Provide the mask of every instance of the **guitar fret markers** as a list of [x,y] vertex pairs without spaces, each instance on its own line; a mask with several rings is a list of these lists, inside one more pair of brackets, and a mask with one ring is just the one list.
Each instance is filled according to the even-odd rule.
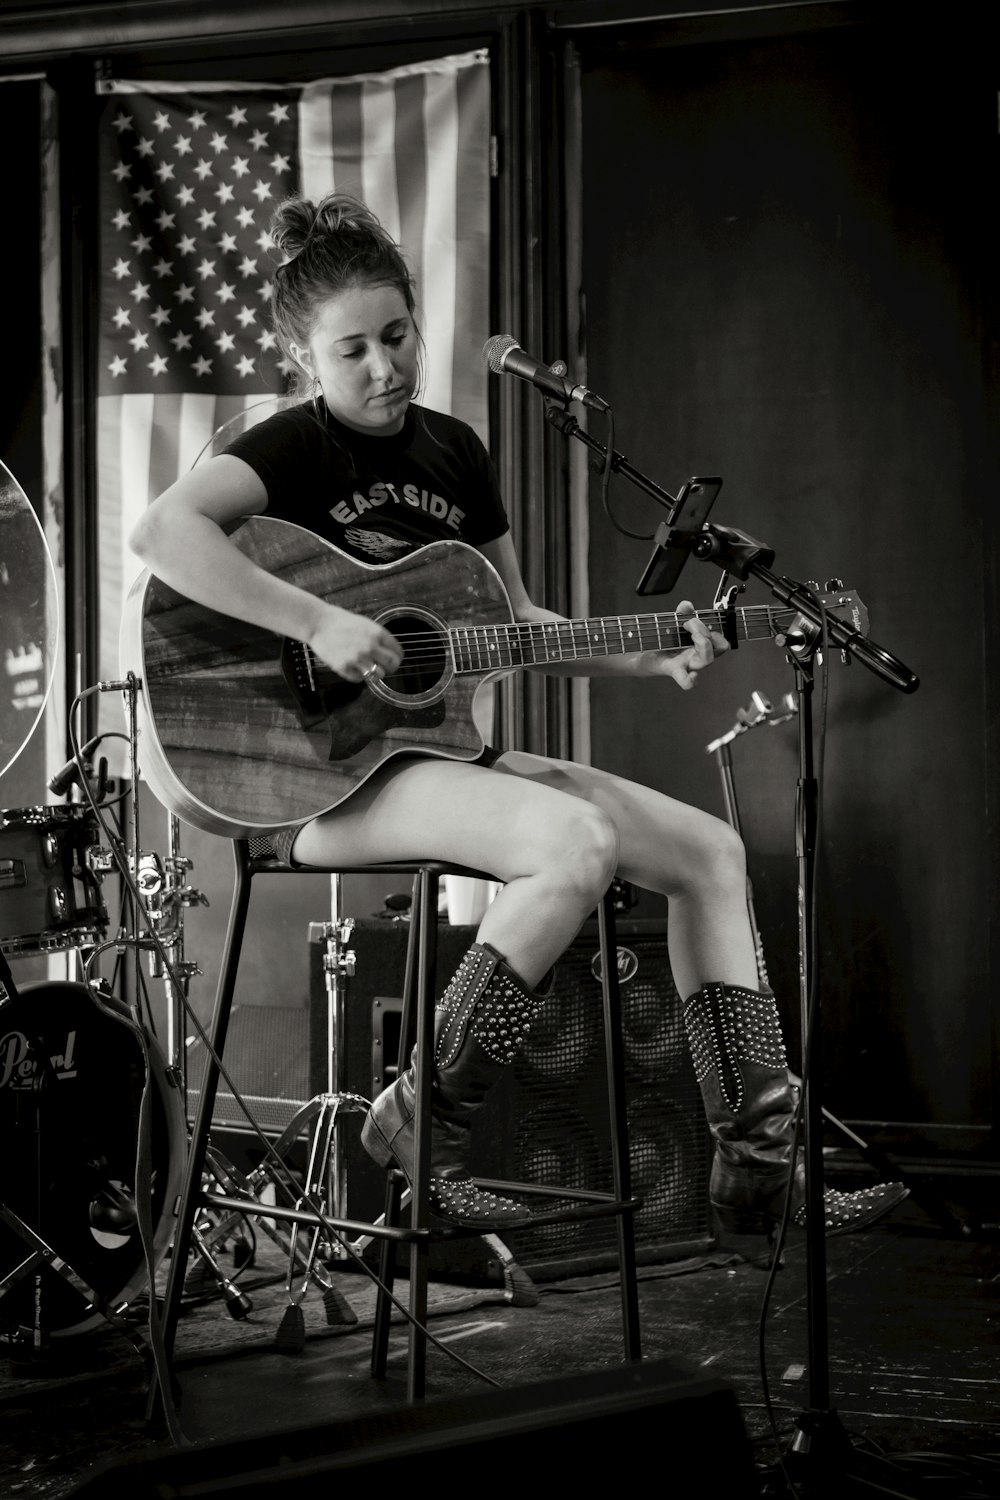
[[[674,614],[642,616],[613,616],[588,619],[502,625],[453,627],[450,631],[455,669],[460,673],[582,659],[647,650],[679,650],[690,643],[690,637]],[[768,605],[731,611],[735,632],[738,639],[749,640],[779,634],[778,611]],[[717,609],[696,614],[710,629],[721,633],[723,621]]]

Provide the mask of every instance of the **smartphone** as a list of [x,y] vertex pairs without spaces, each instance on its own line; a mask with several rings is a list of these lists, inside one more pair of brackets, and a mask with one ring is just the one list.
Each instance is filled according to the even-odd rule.
[[721,488],[722,480],[717,477],[692,477],[681,487],[670,522],[660,523],[655,534],[653,551],[636,589],[637,595],[667,594],[674,586]]

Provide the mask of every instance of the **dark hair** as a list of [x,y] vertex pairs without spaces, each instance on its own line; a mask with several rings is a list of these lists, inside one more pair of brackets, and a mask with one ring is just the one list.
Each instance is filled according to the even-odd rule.
[[271,310],[275,334],[286,358],[296,364],[290,345],[307,346],[320,304],[350,286],[389,285],[398,288],[411,315],[414,311],[414,283],[398,246],[366,204],[349,196],[333,193],[316,203],[301,197],[288,198],[277,207],[269,232],[283,258],[272,280]]

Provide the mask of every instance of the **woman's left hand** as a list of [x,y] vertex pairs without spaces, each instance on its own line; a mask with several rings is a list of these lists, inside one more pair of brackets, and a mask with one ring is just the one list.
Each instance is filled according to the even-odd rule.
[[710,631],[697,616],[693,604],[685,600],[678,605],[676,614],[692,638],[692,645],[680,651],[643,653],[643,665],[649,673],[670,675],[683,690],[690,690],[698,680],[698,674],[718,656],[729,649],[729,644],[719,632]]

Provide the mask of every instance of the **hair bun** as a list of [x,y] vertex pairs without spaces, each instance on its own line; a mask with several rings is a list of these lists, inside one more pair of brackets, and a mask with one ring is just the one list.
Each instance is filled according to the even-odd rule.
[[331,233],[354,231],[384,233],[380,222],[372,211],[362,202],[348,195],[333,193],[323,198],[315,210],[317,226]]
[[339,235],[354,233],[388,239],[386,232],[378,219],[364,203],[346,194],[331,193],[316,203],[302,197],[290,197],[277,206],[270,227],[271,237],[281,256],[280,265],[287,265],[303,252],[315,236]]

